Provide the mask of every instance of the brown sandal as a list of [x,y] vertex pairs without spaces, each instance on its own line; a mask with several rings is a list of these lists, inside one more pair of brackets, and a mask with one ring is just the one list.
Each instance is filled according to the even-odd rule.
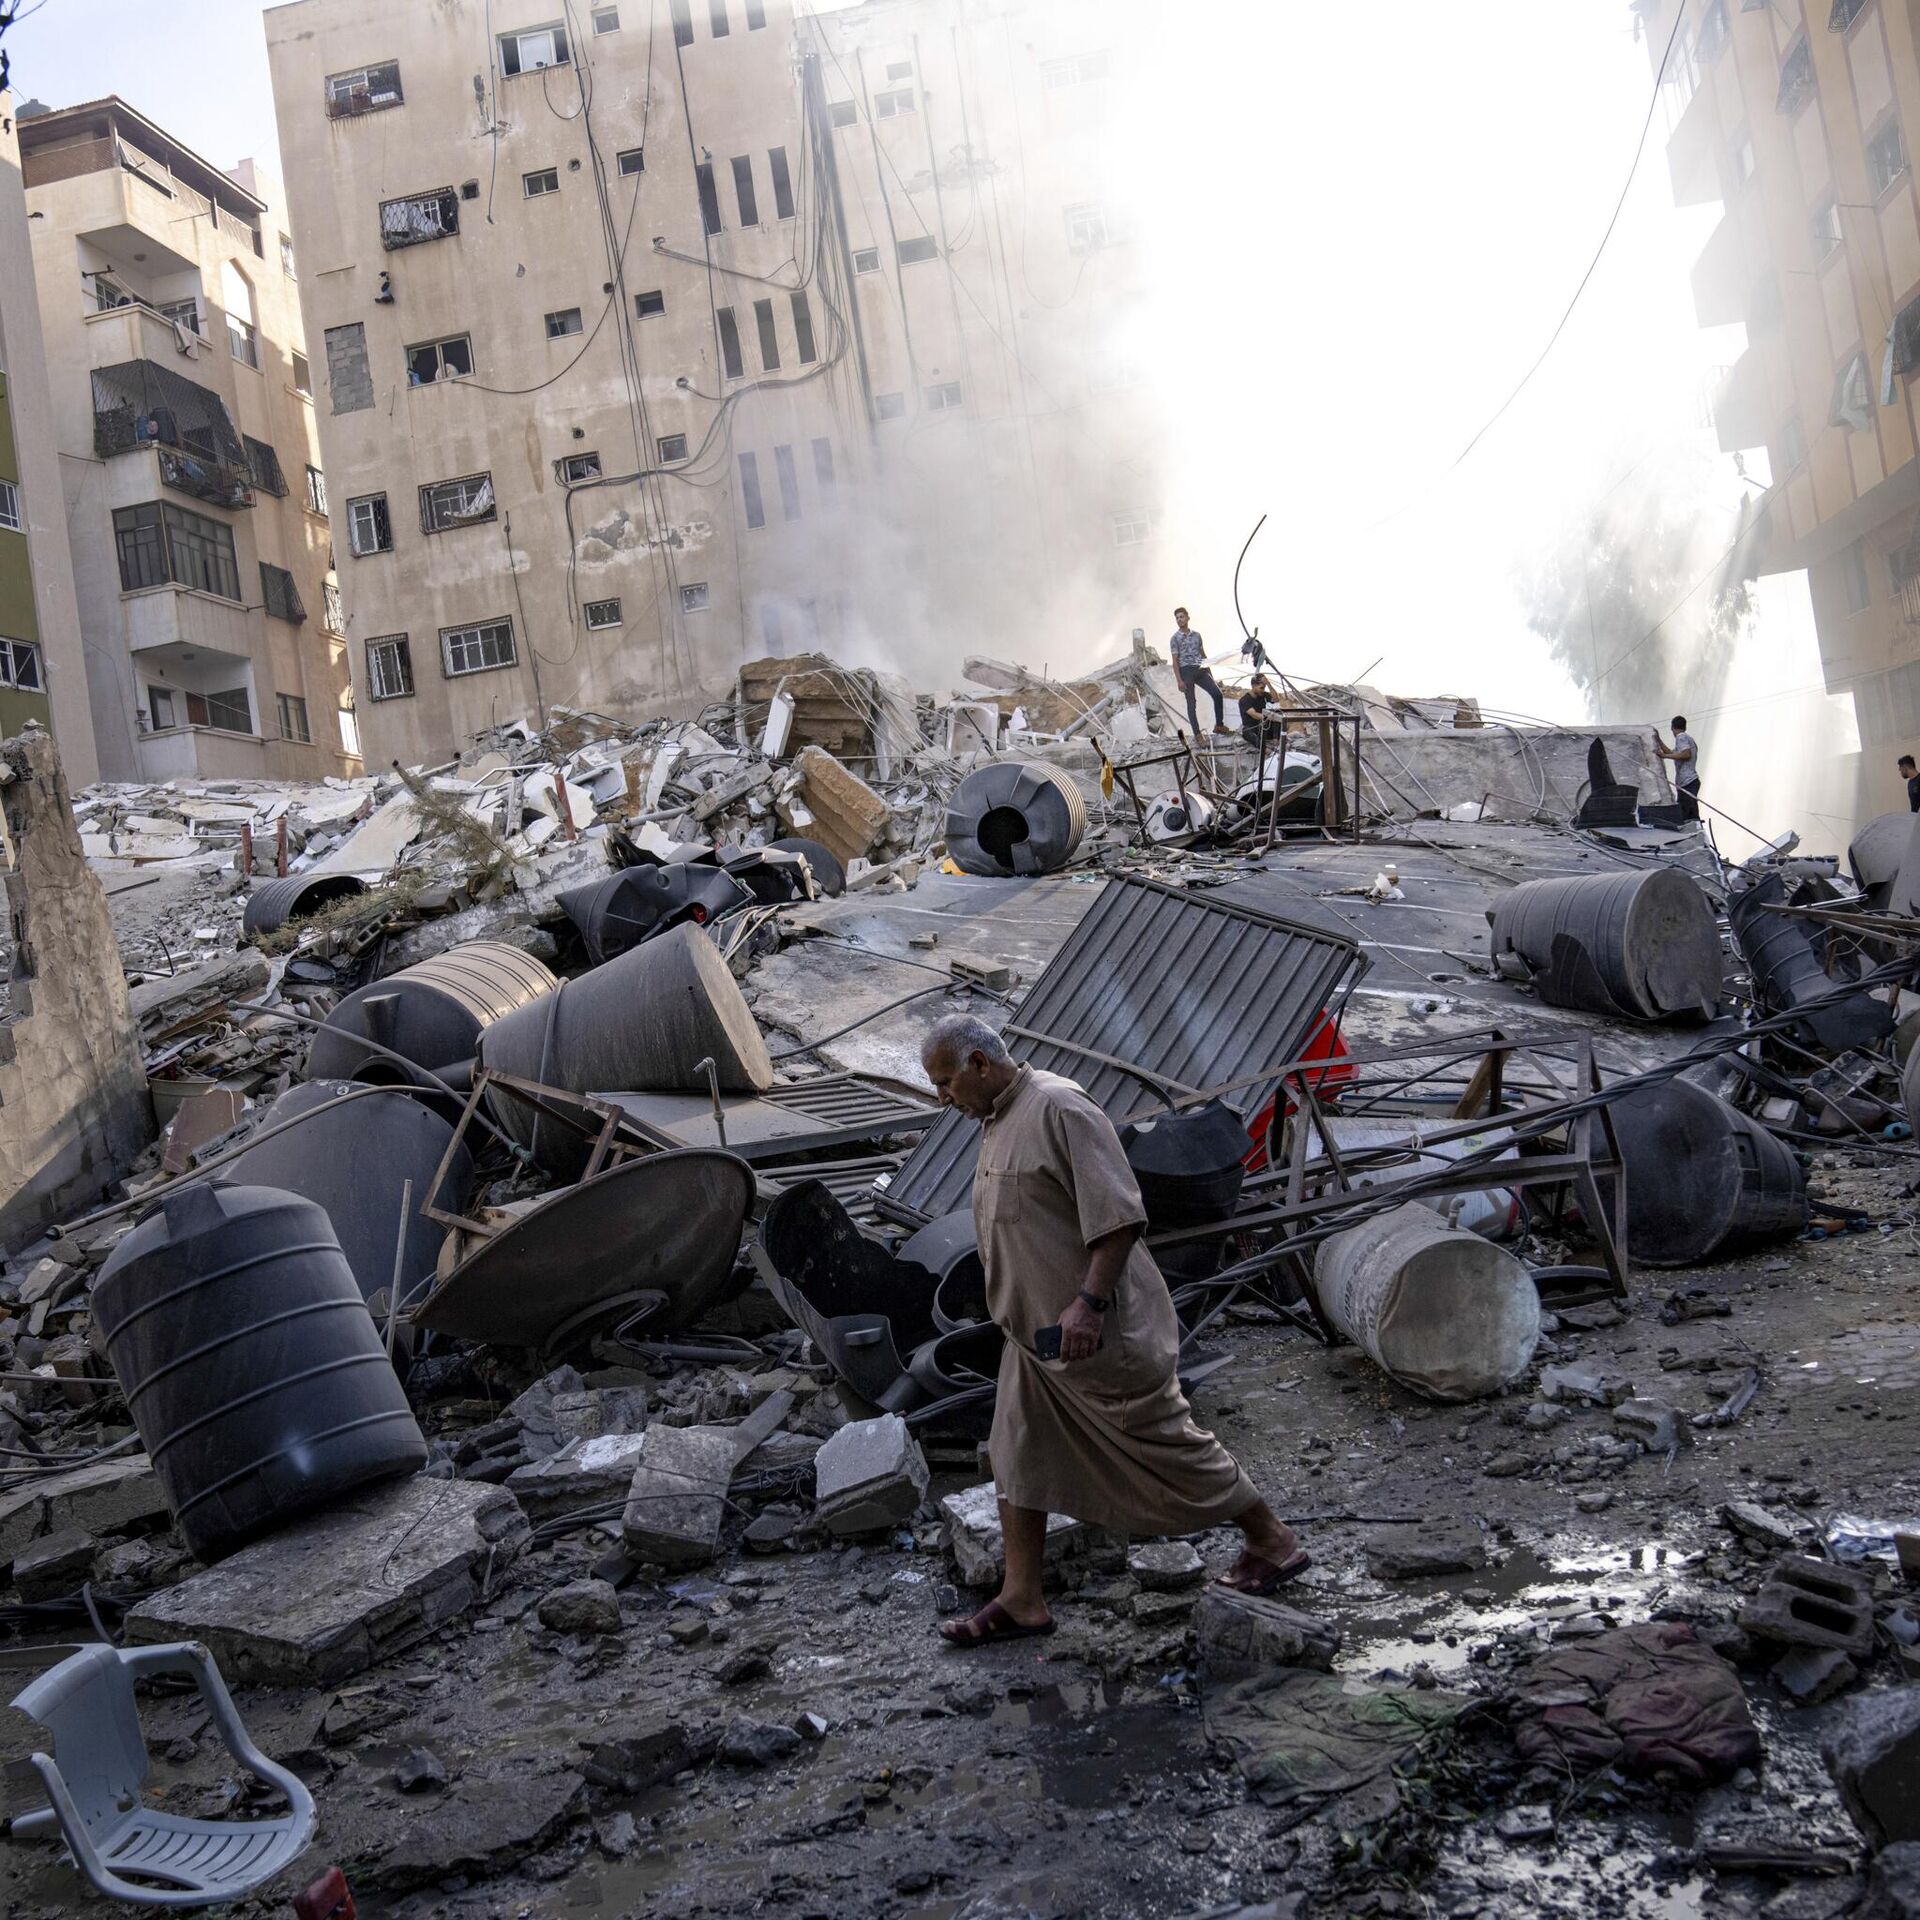
[[1235,1567],[1219,1577],[1218,1584],[1232,1591],[1264,1598],[1300,1576],[1311,1564],[1311,1558],[1304,1548],[1298,1548],[1284,1562],[1276,1563],[1247,1551],[1242,1553]]
[[1055,1631],[1057,1622],[1051,1617],[1041,1624],[1031,1625],[1020,1622],[995,1599],[989,1602],[974,1615],[963,1621],[942,1623],[939,1628],[940,1637],[950,1646],[963,1649],[992,1642],[1050,1635]]

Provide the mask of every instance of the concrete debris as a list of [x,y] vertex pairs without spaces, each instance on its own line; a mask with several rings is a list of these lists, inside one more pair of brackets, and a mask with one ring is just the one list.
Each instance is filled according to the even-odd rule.
[[550,1592],[538,1603],[537,1614],[541,1624],[559,1633],[586,1636],[618,1634],[623,1624],[618,1595],[614,1587],[603,1579],[588,1579],[569,1583]]
[[620,1432],[570,1440],[556,1452],[514,1470],[503,1483],[535,1521],[621,1499],[630,1486],[645,1449],[647,1434]]
[[1393,1580],[1428,1577],[1479,1570],[1489,1563],[1485,1539],[1479,1528],[1470,1522],[1439,1519],[1414,1527],[1391,1527],[1369,1535],[1364,1546],[1368,1569],[1375,1578]]
[[1835,1650],[1859,1659],[1873,1652],[1875,1620],[1870,1577],[1865,1572],[1801,1556],[1781,1561],[1758,1592],[1740,1611],[1737,1624],[1753,1638],[1792,1647]]
[[1127,1571],[1148,1593],[1182,1593],[1204,1585],[1206,1574],[1205,1564],[1196,1548],[1187,1541],[1151,1541],[1134,1548],[1127,1558]]
[[695,1427],[677,1428],[656,1424],[647,1429],[630,1480],[620,1529],[627,1546],[643,1563],[670,1569],[703,1566],[715,1558],[734,1464],[733,1436],[724,1429]]
[[831,1436],[814,1458],[817,1517],[832,1535],[843,1538],[876,1531],[910,1520],[925,1496],[931,1476],[924,1455],[900,1415],[886,1415],[877,1419],[850,1423]]
[[[973,1589],[997,1585],[1004,1569],[1004,1545],[994,1484],[990,1482],[945,1497],[939,1502],[945,1542],[952,1554],[960,1584]],[[1050,1571],[1089,1554],[1100,1536],[1097,1530],[1063,1515],[1050,1515],[1045,1532],[1044,1564]]]
[[1333,1624],[1277,1600],[1214,1586],[1202,1593],[1193,1617],[1197,1656],[1204,1671],[1214,1679],[1228,1679],[1273,1667],[1297,1667],[1330,1672],[1343,1637]]
[[1837,1713],[1824,1737],[1821,1753],[1847,1811],[1872,1847],[1920,1843],[1920,1794],[1914,1790],[1920,1775],[1920,1685],[1906,1685],[1861,1695]]

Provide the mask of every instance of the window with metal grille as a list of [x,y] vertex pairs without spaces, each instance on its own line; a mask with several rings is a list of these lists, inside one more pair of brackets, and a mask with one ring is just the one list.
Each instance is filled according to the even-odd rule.
[[764,527],[766,523],[764,506],[759,479],[756,454],[743,451],[738,457],[743,503],[747,525],[755,529]]
[[803,365],[813,363],[817,357],[815,339],[808,300],[804,290],[795,290],[790,295],[790,306],[796,341],[797,361]]
[[1866,155],[1871,189],[1876,198],[1890,188],[1907,169],[1907,159],[1899,120],[1890,117],[1867,142]]
[[909,264],[927,261],[936,258],[938,254],[937,242],[930,234],[900,240],[897,244],[897,255],[901,264]]
[[735,156],[730,161],[741,227],[750,227],[758,224],[757,203],[750,156]]
[[405,349],[409,386],[431,384],[442,379],[469,376],[473,373],[473,360],[469,335],[464,334],[410,346]]
[[458,235],[459,227],[459,195],[452,185],[433,190],[384,201],[379,206],[383,250],[397,250]]
[[877,417],[884,420],[903,417],[906,411],[904,394],[899,392],[879,393],[875,397],[875,409]]
[[586,603],[584,607],[585,624],[589,630],[599,630],[615,627],[621,624],[622,616],[621,602],[618,597]]
[[580,308],[571,308],[547,313],[545,317],[545,328],[547,339],[557,339],[580,334],[583,330],[582,314]]
[[344,615],[339,587],[336,580],[329,576],[322,579],[323,606],[322,623],[323,630],[334,636],[344,636]]
[[680,48],[693,44],[694,34],[691,16],[690,0],[670,0],[670,9],[675,45]]
[[385,62],[328,76],[326,80],[326,110],[329,118],[353,117],[403,104],[400,68],[397,62]]
[[1865,9],[1868,0],[1833,0],[1828,21],[1829,30],[1843,33]]
[[776,147],[768,150],[769,169],[773,188],[776,218],[783,219],[794,217],[794,205],[791,177],[785,147]]
[[737,318],[732,307],[721,307],[715,312],[722,354],[723,369],[727,378],[739,378],[743,376],[744,368]]
[[680,589],[681,604],[683,612],[706,610],[710,603],[709,585],[704,582],[683,584]]
[[350,499],[346,502],[349,548],[353,556],[360,557],[393,550],[393,537],[387,497],[383,492]]
[[258,330],[250,323],[229,313],[226,319],[231,357],[255,370],[259,369]]
[[327,516],[328,506],[325,478],[321,470],[309,464],[306,468],[305,504],[308,510],[318,515]]
[[662,465],[684,461],[688,456],[688,438],[683,432],[659,437],[656,442],[657,456]]
[[961,382],[942,382],[927,387],[925,391],[925,403],[929,411],[951,410],[962,406],[963,398]]
[[563,484],[575,485],[602,478],[602,462],[597,450],[564,457],[555,463],[557,476]]
[[641,174],[645,170],[644,150],[640,148],[619,151],[617,158],[618,173],[623,176],[631,176]]
[[636,317],[642,319],[662,316],[665,310],[664,291],[659,289],[641,291],[634,296]]
[[440,630],[444,672],[450,677],[513,666],[517,659],[511,619],[504,617],[496,620]]
[[305,623],[306,612],[292,575],[282,568],[261,561],[259,566],[263,603],[267,614],[291,624]]
[[485,472],[423,486],[419,491],[421,528],[430,534],[456,527],[492,521],[496,515],[496,504],[490,473]]
[[557,168],[545,168],[528,172],[523,175],[523,192],[525,197],[538,197],[559,192],[560,185]]
[[415,690],[411,662],[409,637],[405,633],[369,639],[365,651],[368,691],[373,700],[382,700],[412,696]]
[[860,117],[857,103],[851,100],[830,102],[829,110],[830,124],[837,129],[855,125]]
[[712,163],[702,162],[696,165],[696,186],[705,234],[712,236],[723,231]]
[[761,299],[754,302],[754,312],[760,355],[764,371],[778,371],[781,363],[772,299]]
[[621,24],[617,7],[607,6],[593,9],[591,15],[592,26],[596,35],[603,35],[619,31]]
[[232,530],[224,524],[170,503],[148,503],[115,511],[113,519],[122,590],[129,592],[171,583],[201,591],[238,603],[242,600]]
[[0,529],[24,533],[24,525],[20,503],[20,496],[16,483],[8,480],[0,480]]
[[877,248],[855,249],[851,255],[855,273],[868,273],[878,271],[880,266],[880,254]]
[[270,445],[251,436],[243,436],[252,486],[278,497],[286,497],[289,487],[275,451]]
[[306,702],[303,697],[280,693],[276,695],[280,736],[286,740],[304,744],[312,744]]
[[43,682],[39,649],[35,644],[18,640],[0,640],[0,682],[22,690],[36,692],[42,690]]
[[188,724],[245,734],[253,733],[253,724],[248,690],[244,686],[202,695],[188,690],[184,695]]
[[814,438],[811,442],[816,480],[824,491],[834,486],[836,477],[832,443],[828,438]]
[[883,120],[915,113],[917,109],[916,96],[912,87],[878,91],[873,97],[873,113],[876,120]]
[[1915,299],[1895,315],[1892,330],[1892,367],[1897,374],[1906,375],[1920,362],[1920,299]]
[[1085,254],[1105,248],[1113,242],[1106,208],[1098,203],[1086,203],[1064,209],[1064,216],[1069,250],[1076,254]]
[[791,445],[777,445],[774,450],[776,470],[784,517],[789,522],[802,517],[795,459]]
[[508,76],[537,71],[568,63],[570,58],[566,29],[563,23],[555,22],[536,28],[525,29],[501,35],[498,41],[501,71]]
[[1816,87],[1816,77],[1807,36],[1802,31],[1790,48],[1782,64],[1776,102],[1778,112],[1794,114],[1812,97]]

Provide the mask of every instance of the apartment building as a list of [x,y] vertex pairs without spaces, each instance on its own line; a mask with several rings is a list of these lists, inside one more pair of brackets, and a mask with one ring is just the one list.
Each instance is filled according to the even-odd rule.
[[[342,597],[369,760],[433,760],[482,728],[567,703],[635,717],[697,708],[728,691],[743,660],[819,646],[860,664],[911,667],[971,650],[1030,651],[1044,593],[1066,597],[1107,648],[1158,511],[1145,478],[1150,433],[1102,341],[1129,268],[1122,234],[1092,191],[1103,41],[1098,5],[875,0],[829,17],[797,20],[783,0],[452,1],[404,11],[375,0],[298,0],[267,12],[267,35],[309,337],[319,345],[319,425],[341,526]],[[1010,94],[1026,115],[1024,160],[1007,113]]]
[[1899,0],[1644,0],[1637,7],[1667,108],[1669,169],[1679,204],[1719,203],[1725,210],[1693,270],[1694,303],[1702,326],[1745,324],[1746,346],[1718,389],[1713,412],[1722,448],[1746,456],[1764,448],[1771,489],[1744,559],[1753,572],[1807,571],[1827,688],[1852,694],[1862,747],[1855,802],[1862,818],[1906,803],[1893,760],[1920,747],[1920,427],[1920,202],[1910,157],[1920,130],[1920,74],[1914,6]]
[[79,786],[98,773],[43,349],[11,92],[0,91],[0,735],[13,735],[31,719],[56,732],[69,782]]
[[109,779],[234,776],[316,779],[360,768],[351,687],[331,559],[331,532],[296,281],[298,266],[278,185],[250,162],[223,173],[116,96],[58,111],[24,108],[17,123],[50,403],[100,770]]

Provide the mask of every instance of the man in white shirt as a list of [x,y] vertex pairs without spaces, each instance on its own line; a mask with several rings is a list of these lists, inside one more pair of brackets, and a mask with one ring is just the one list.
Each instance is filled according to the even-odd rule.
[[1656,749],[1660,756],[1675,763],[1673,776],[1679,800],[1688,819],[1698,820],[1700,780],[1697,743],[1688,731],[1686,716],[1675,715],[1671,722],[1675,742],[1669,748],[1655,732]]

